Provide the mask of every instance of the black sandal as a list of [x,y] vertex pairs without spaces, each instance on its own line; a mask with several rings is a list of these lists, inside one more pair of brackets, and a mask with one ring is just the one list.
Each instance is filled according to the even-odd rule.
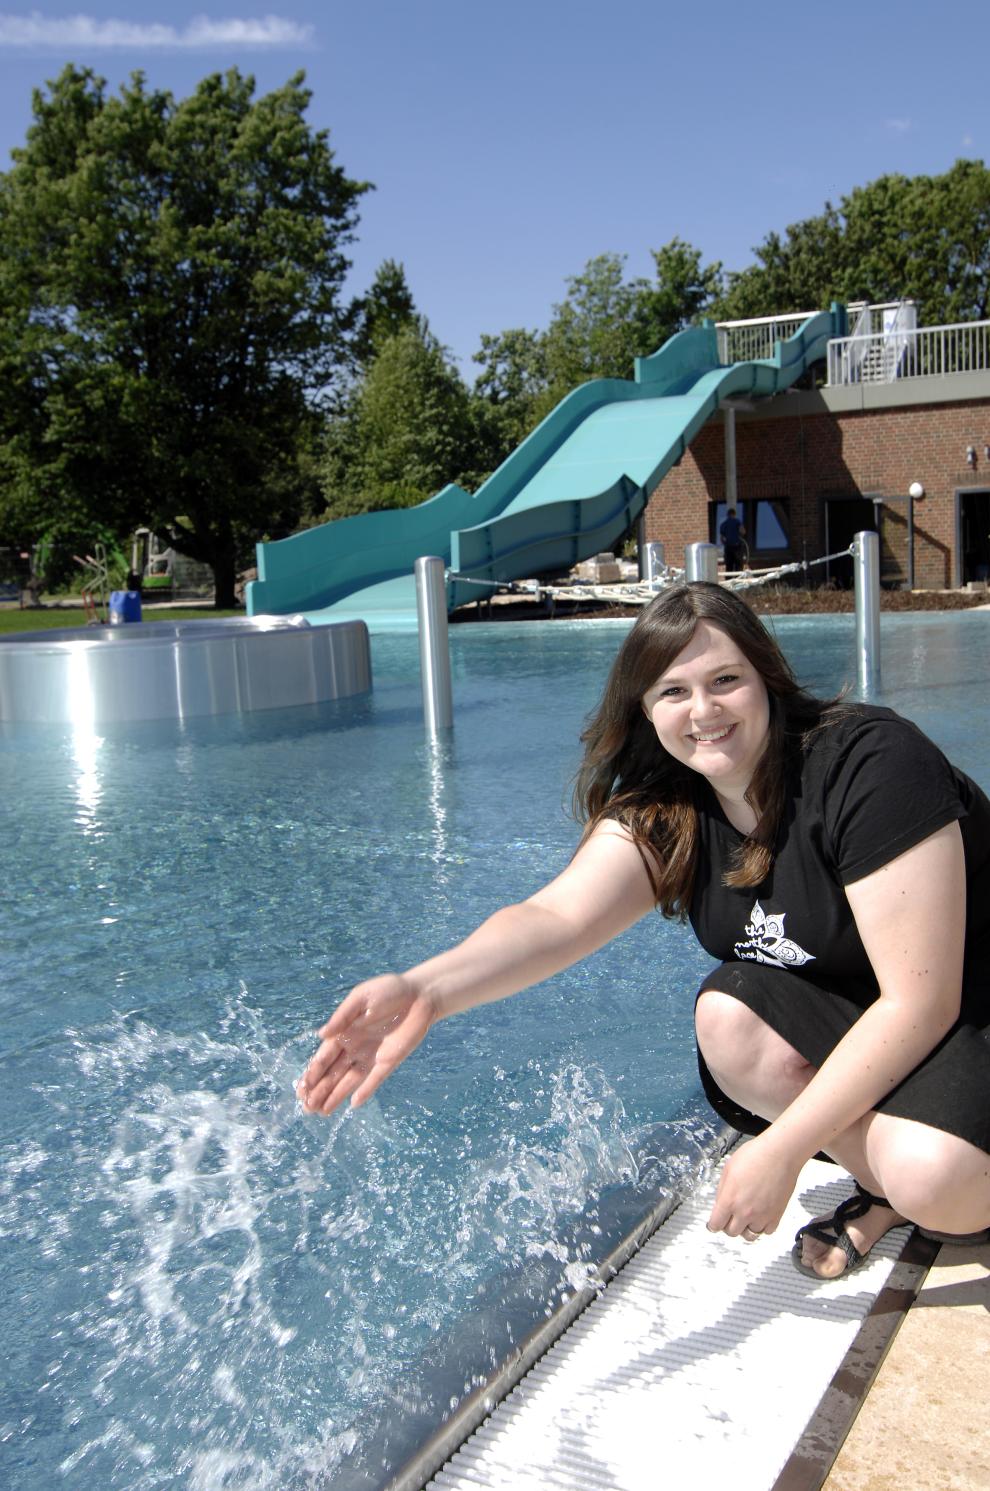
[[847,1266],[836,1278],[840,1278],[867,1262],[870,1253],[861,1254],[846,1231],[846,1223],[859,1219],[875,1206],[891,1207],[886,1198],[873,1195],[865,1190],[858,1182],[854,1182],[854,1194],[839,1204],[831,1216],[804,1225],[798,1230],[792,1250],[792,1259],[796,1268],[802,1273],[822,1282],[828,1282],[828,1277],[821,1274],[802,1259],[802,1238],[809,1236],[829,1247],[838,1246],[846,1254]]

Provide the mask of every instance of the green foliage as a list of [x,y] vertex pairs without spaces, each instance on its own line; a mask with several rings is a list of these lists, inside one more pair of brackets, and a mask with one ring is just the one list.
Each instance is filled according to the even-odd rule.
[[636,355],[647,356],[659,349],[670,337],[692,324],[697,324],[708,315],[723,289],[722,265],[719,261],[703,267],[700,251],[676,236],[660,249],[652,251],[656,273],[653,282],[643,282],[637,298],[637,315],[639,326]]
[[606,253],[589,261],[582,273],[569,279],[566,300],[555,306],[549,326],[544,333],[516,329],[497,336],[483,336],[481,349],[474,358],[482,366],[475,392],[488,404],[502,459],[569,391],[594,378],[631,378],[636,357],[654,353],[671,335],[704,316],[722,289],[721,264],[702,265],[700,251],[676,237],[653,254],[655,279],[625,279],[624,256]]
[[[99,525],[119,534],[142,522],[216,572],[218,605],[232,602],[235,568],[261,532],[289,532],[307,499],[306,452],[313,444],[313,405],[327,401],[344,360],[349,315],[339,301],[362,184],[349,180],[335,163],[325,132],[311,132],[303,117],[310,98],[299,74],[278,90],[255,101],[253,80],[234,71],[204,79],[190,97],[178,103],[166,92],[148,90],[140,73],[112,99],[92,72],[68,67],[45,93],[35,92],[33,124],[11,170],[0,178],[0,369],[13,394],[0,411],[0,534],[93,534]],[[177,513],[187,514],[188,524],[175,531]]]
[[425,321],[418,316],[403,265],[387,258],[378,269],[371,287],[354,305],[354,330],[350,346],[357,369],[362,373],[367,371],[378,352],[388,339],[410,326],[416,326],[425,334],[427,329]]
[[542,334],[518,328],[496,335],[482,334],[481,349],[473,358],[483,369],[475,384],[475,397],[484,412],[502,458],[514,449],[542,417],[537,412],[543,403],[549,380]]
[[[0,635],[41,631],[73,627],[86,628],[87,615],[80,605],[59,605],[51,607],[43,609],[0,608]],[[163,607],[148,613],[146,594],[143,619],[174,622],[183,621],[213,621],[219,616],[244,616],[242,608],[218,611],[186,607]]]
[[631,378],[634,362],[707,314],[729,319],[815,309],[832,301],[915,299],[928,324],[990,316],[990,174],[982,162],[960,161],[941,177],[886,175],[759,244],[753,265],[729,276],[679,237],[653,252],[653,277],[627,279],[622,255],[600,254],[569,280],[545,330],[512,329],[481,338],[478,381],[470,391],[416,308],[401,262],[386,259],[366,294],[348,307],[342,297],[358,204],[366,185],[350,180],[335,163],[326,133],[309,130],[302,74],[263,98],[237,70],[206,78],[185,101],[148,87],[139,73],[112,98],[94,73],[70,67],[34,97],[34,121],[0,191],[0,544],[48,540],[53,580],[76,579],[72,557],[144,523],[181,551],[214,567],[218,605],[233,601],[235,573],[258,537],[277,538],[309,522],[422,502],[451,481],[475,488],[569,391],[592,378]]
[[642,328],[638,301],[646,282],[624,280],[624,255],[604,254],[590,260],[581,274],[569,278],[567,298],[555,306],[543,343],[550,392],[567,391],[594,377],[623,378],[631,376],[633,360],[639,350]]
[[452,480],[474,486],[485,451],[468,390],[436,340],[418,323],[410,323],[382,343],[363,381],[356,387],[342,415],[329,425],[323,473],[325,508],[320,521],[386,508],[411,506],[423,501]]
[[916,178],[909,220],[911,247],[905,296],[918,300],[928,324],[948,324],[965,320],[990,318],[990,172],[982,161],[959,161],[946,174],[931,178]]
[[773,232],[754,250],[757,263],[729,277],[729,287],[716,312],[724,320],[823,308],[833,300],[883,302],[914,298],[925,325],[986,318],[990,312],[990,173],[981,161],[958,161],[949,172],[937,177],[888,175],[848,193],[836,208],[828,202],[821,214],[790,226],[783,237]]

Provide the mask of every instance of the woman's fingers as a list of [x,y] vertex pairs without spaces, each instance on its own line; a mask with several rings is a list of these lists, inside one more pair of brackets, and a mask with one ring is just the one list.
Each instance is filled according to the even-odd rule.
[[322,1105],[349,1068],[349,1063],[343,1060],[343,1052],[330,1064],[307,1068],[296,1089],[297,1095],[305,1108],[310,1111],[320,1111]]
[[397,1062],[378,1062],[364,1078],[354,1092],[351,1101],[351,1106],[355,1108],[359,1107],[373,1095],[395,1068]]
[[708,1224],[709,1231],[723,1231],[732,1238],[745,1234],[747,1229],[755,1235],[771,1234],[776,1230],[797,1181],[800,1165],[788,1152],[783,1151],[772,1129],[738,1147],[725,1163]]
[[345,1033],[355,1020],[368,1011],[368,1000],[355,989],[344,999],[326,1023],[316,1032],[322,1040]]
[[324,1116],[328,1116],[351,1095],[361,1082],[363,1073],[356,1067],[349,1067],[340,1074],[339,1078],[329,1093],[316,1110]]
[[297,1084],[296,1091],[301,1098],[324,1080],[343,1053],[343,1044],[337,1037],[323,1041],[311,1058]]
[[296,1093],[306,1112],[329,1114],[350,1096],[355,1107],[365,1102],[400,1063],[420,1044],[437,1015],[430,1001],[416,994],[402,976],[385,975],[358,986],[349,994],[319,1032],[322,1041],[296,1085]]

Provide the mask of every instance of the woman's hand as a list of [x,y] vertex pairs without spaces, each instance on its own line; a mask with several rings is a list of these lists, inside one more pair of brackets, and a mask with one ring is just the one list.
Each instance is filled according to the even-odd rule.
[[407,975],[389,975],[374,978],[356,986],[320,1031],[321,1043],[296,1086],[296,1093],[306,1112],[329,1115],[350,1096],[352,1108],[363,1104],[406,1057],[420,1044],[439,1015],[431,1001],[417,990]]
[[352,1107],[361,1105],[418,1045],[436,1020],[512,994],[567,967],[597,949],[651,909],[655,897],[642,858],[630,835],[610,821],[599,824],[558,877],[525,902],[498,910],[460,944],[401,974],[385,975],[357,985],[319,1033],[323,1041],[296,1086],[297,1096],[307,1112],[329,1114],[350,1096]]
[[710,1231],[722,1231],[731,1236],[743,1235],[749,1240],[775,1231],[797,1183],[803,1161],[791,1158],[776,1141],[771,1129],[764,1134],[741,1145],[725,1163],[714,1206],[707,1225]]

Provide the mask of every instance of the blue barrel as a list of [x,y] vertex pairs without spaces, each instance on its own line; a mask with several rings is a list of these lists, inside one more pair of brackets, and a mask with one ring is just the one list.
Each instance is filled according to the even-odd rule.
[[142,618],[140,591],[132,590],[125,591],[112,591],[109,600],[109,621],[111,625],[118,625],[131,622],[140,622]]

